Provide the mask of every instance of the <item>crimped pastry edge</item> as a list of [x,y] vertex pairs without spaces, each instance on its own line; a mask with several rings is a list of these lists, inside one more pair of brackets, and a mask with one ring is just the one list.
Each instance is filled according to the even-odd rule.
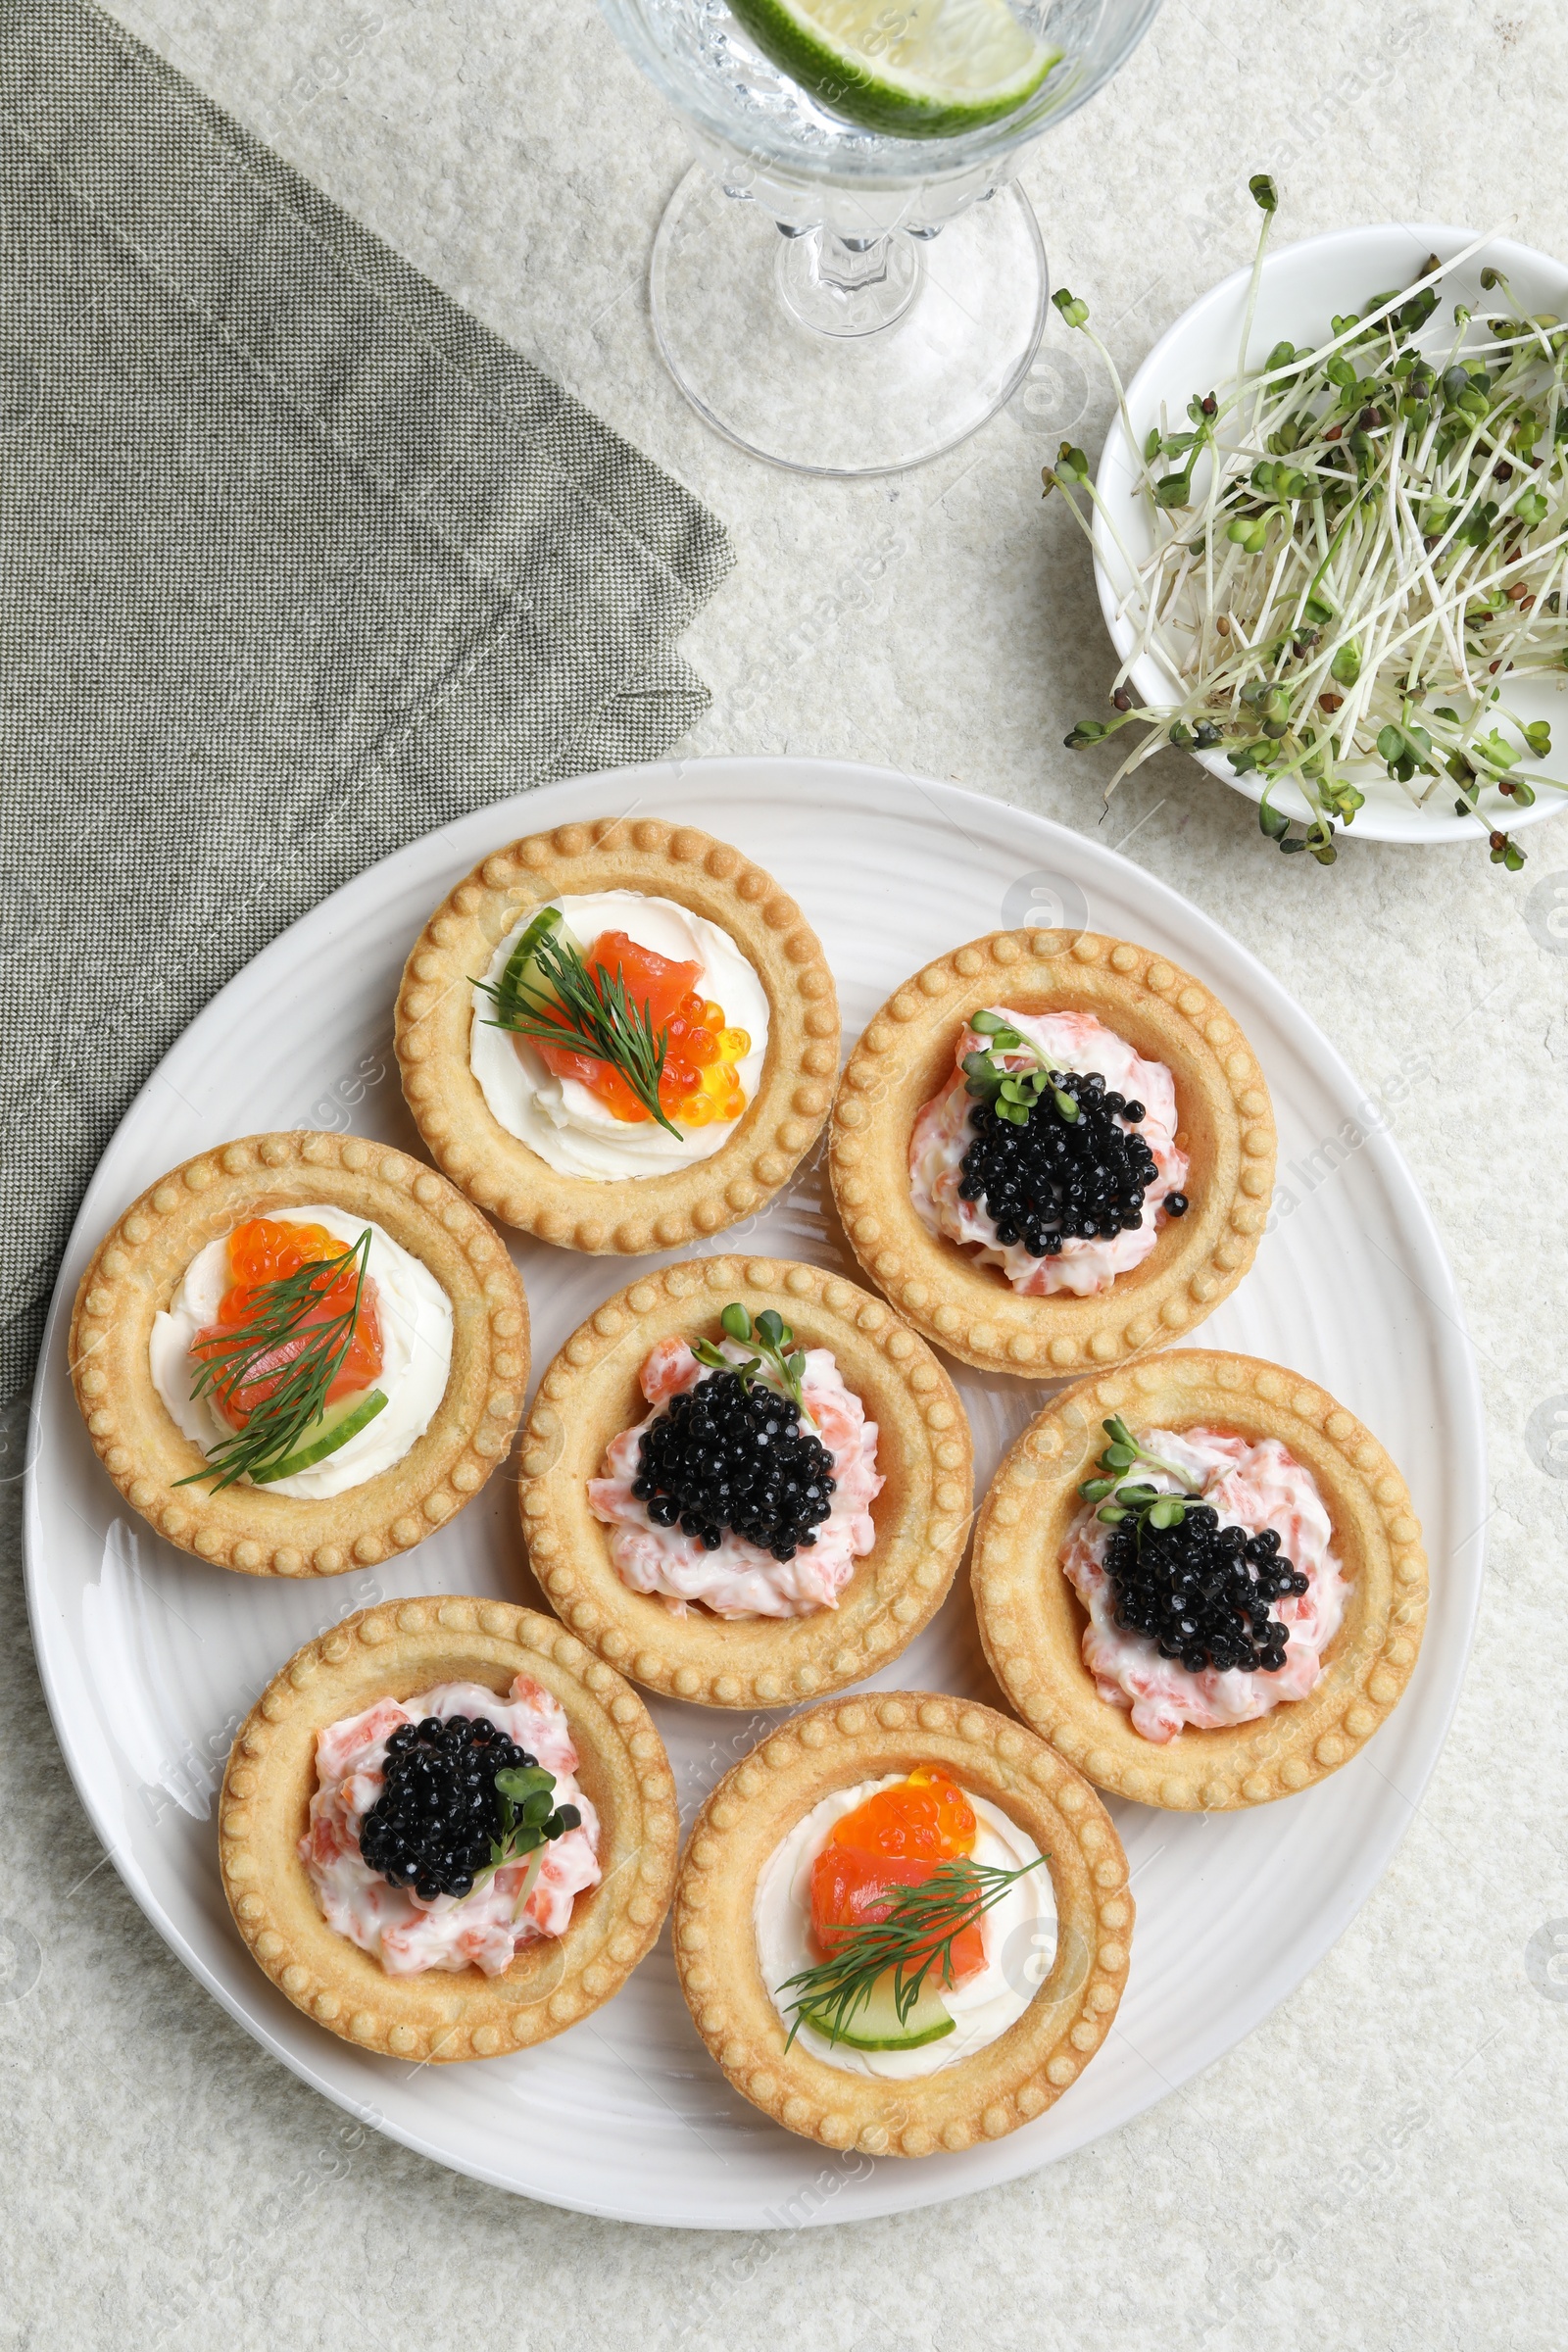
[[[736,2090],[787,2129],[834,2148],[919,2158],[1003,2136],[1046,2112],[1089,2063],[1110,2028],[1125,1984],[1134,1913],[1125,1855],[1111,1819],[1083,1778],[1047,1743],[991,1708],[941,1694],[906,1691],[841,1697],[790,1721],[725,1776],[698,1816],[677,1878],[672,1937],[682,1989],[704,2042]],[[881,2082],[842,2071],[795,2046],[785,2053],[786,2029],[761,1978],[753,1915],[756,1885],[765,1861],[799,1820],[835,1788],[922,1764],[942,1764],[963,1788],[999,1803],[1047,1853],[1059,1920],[1055,1962],[1023,2017],[988,2047],[935,2075],[903,2082]]]
[[[971,1582],[983,1646],[997,1679],[1021,1716],[1102,1788],[1157,1808],[1224,1811],[1264,1803],[1308,1788],[1345,1763],[1372,1737],[1403,1694],[1419,1653],[1428,1594],[1427,1562],[1408,1490],[1386,1450],[1362,1424],[1319,1386],[1268,1361],[1209,1350],[1178,1350],[1071,1389],[1049,1403],[1004,1458],[986,1499],[975,1538]],[[1134,1430],[1217,1425],[1254,1439],[1277,1438],[1311,1471],[1330,1515],[1349,1588],[1345,1621],[1325,1654],[1329,1668],[1313,1692],[1252,1723],[1213,1730],[1187,1728],[1164,1747],[1141,1738],[1126,1711],[1100,1698],[1081,1653],[1082,1609],[1058,1564],[1067,1529],[1081,1504],[1076,1486],[1090,1475],[1103,1443],[1102,1421],[1115,1412]]]
[[[533,1611],[494,1600],[437,1595],[385,1604],[355,1614],[298,1651],[270,1684],[236,1736],[220,1799],[220,1872],[234,1921],[258,1964],[292,2003],[327,2030],[370,2052],[416,2062],[443,2063],[496,2055],[549,2039],[608,2001],[651,1949],[670,1902],[680,1837],[675,1786],[663,1745],[643,1704],[624,1681],[553,1621]],[[472,1969],[397,1978],[326,1924],[296,1849],[316,1788],[316,1734],[386,1695],[408,1697],[444,1682],[473,1679],[503,1693],[522,1671],[561,1700],[581,1761],[577,1778],[601,1814],[601,1884],[577,1899],[566,1935],[528,1946],[501,1978]]]
[[[833,979],[819,943],[793,901],[763,869],[698,828],[640,817],[569,824],[516,841],[488,857],[437,908],[409,955],[397,1001],[395,1039],[405,1096],[427,1148],[454,1183],[499,1219],[548,1242],[587,1252],[633,1254],[675,1247],[717,1232],[756,1210],[783,1186],[817,1136],[827,1116],[838,1060],[839,1019]],[[494,1119],[469,1066],[472,979],[486,970],[497,946],[527,909],[556,898],[620,888],[665,897],[719,925],[752,963],[769,1001],[769,1038],[761,1081],[735,1132],[713,1156],[684,1168],[609,1184],[556,1172]]]
[[[830,1179],[845,1233],[867,1274],[914,1326],[946,1351],[978,1369],[1049,1379],[1142,1354],[1199,1323],[1233,1291],[1254,1258],[1273,1189],[1277,1138],[1266,1083],[1242,1028],[1210,990],[1152,949],[1099,934],[1025,930],[996,933],[950,952],[910,977],[872,1017],[846,1065],[835,1102],[830,1136]],[[915,1116],[952,1070],[954,1043],[969,1013],[996,1002],[1023,1010],[1073,1009],[1094,1013],[1146,1055],[1165,1062],[1176,1078],[1184,1147],[1193,1153],[1192,1206],[1182,1220],[1167,1223],[1151,1257],[1099,1296],[1022,1298],[999,1274],[922,1226],[911,1200],[906,1152]]]
[[[468,1502],[508,1453],[524,1399],[529,1364],[528,1310],[522,1284],[499,1236],[445,1179],[403,1152],[351,1136],[297,1131],[252,1136],[198,1154],[159,1179],[112,1225],[77,1286],[68,1353],[74,1392],[98,1458],[126,1501],[169,1541],[212,1563],[254,1575],[325,1576],[372,1565],[419,1543]],[[453,1351],[446,1391],[429,1426],[399,1463],[336,1496],[307,1500],[241,1484],[220,1492],[175,1483],[202,1466],[203,1456],[171,1418],[152,1381],[147,1348],[154,1315],[169,1305],[194,1256],[246,1218],[318,1201],[372,1219],[427,1266],[453,1302]]]
[[[543,1378],[521,1441],[519,1505],[531,1565],[551,1603],[586,1642],[635,1681],[672,1696],[718,1707],[778,1706],[841,1688],[888,1664],[931,1619],[951,1589],[972,1517],[972,1443],[961,1401],[935,1354],[879,1298],[818,1267],[764,1256],[697,1258],[642,1278],[606,1302],[568,1340]],[[722,1622],[698,1607],[678,1618],[656,1597],[630,1592],[610,1559],[609,1531],[589,1510],[585,1481],[598,1472],[609,1442],[647,1413],[636,1376],[654,1344],[671,1334],[718,1333],[718,1314],[735,1298],[755,1315],[771,1305],[791,1324],[801,1345],[827,1345],[879,1430],[878,1464],[887,1481],[872,1509],[879,1536],[834,1609],[793,1619]]]

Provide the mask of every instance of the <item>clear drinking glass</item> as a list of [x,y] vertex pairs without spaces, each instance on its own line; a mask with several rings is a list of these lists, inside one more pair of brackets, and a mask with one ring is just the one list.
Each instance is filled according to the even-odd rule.
[[1090,97],[1121,65],[1153,20],[1161,0],[1011,0],[1016,14],[1062,56],[1039,89],[1010,116],[953,136],[899,137],[861,128],[829,113],[753,45],[722,0],[600,0],[611,25],[631,56],[684,118],[700,160],[679,185],[658,231],[651,272],[652,317],[661,352],[681,389],[710,423],[754,455],[801,471],[848,476],[900,470],[933,458],[969,435],[1011,396],[1029,370],[1043,327],[1050,285],[1035,212],[1012,178],[1022,149]]

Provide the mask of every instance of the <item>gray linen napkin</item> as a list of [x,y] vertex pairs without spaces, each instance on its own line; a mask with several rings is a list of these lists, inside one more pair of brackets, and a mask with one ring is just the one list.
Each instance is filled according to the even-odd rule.
[[672,648],[733,561],[722,526],[690,496],[333,206],[111,20],[78,0],[0,0],[0,1188],[8,1227],[0,1276],[0,1400],[28,1379],[55,1265],[84,1183],[129,1099],[200,1005],[276,932],[370,860],[477,805],[563,774],[661,756],[687,732],[709,696]]

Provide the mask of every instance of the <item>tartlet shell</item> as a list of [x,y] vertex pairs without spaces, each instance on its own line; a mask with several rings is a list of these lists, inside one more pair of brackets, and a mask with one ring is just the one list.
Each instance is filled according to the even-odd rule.
[[[972,1447],[967,1421],[953,1383],[932,1352],[881,1300],[817,1267],[761,1257],[718,1256],[691,1261],[641,1279],[608,1301],[569,1339],[543,1379],[522,1440],[519,1501],[531,1564],[552,1604],[585,1641],[639,1683],[673,1696],[718,1707],[780,1705],[841,1688],[888,1664],[928,1622],[950,1591],[972,1516]],[[878,1465],[887,1483],[871,1508],[879,1535],[834,1609],[786,1620],[720,1621],[699,1607],[677,1617],[658,1597],[630,1592],[610,1559],[610,1529],[592,1514],[585,1490],[612,1440],[649,1412],[636,1378],[650,1349],[668,1335],[721,1337],[718,1315],[736,1298],[756,1316],[771,1305],[794,1330],[798,1345],[832,1348],[842,1375],[879,1427]]]
[[[1255,1055],[1236,1021],[1211,991],[1151,949],[1097,934],[1023,930],[992,934],[940,957],[906,981],[868,1023],[842,1075],[831,1127],[830,1177],[841,1219],[861,1266],[910,1322],[951,1354],[982,1370],[1047,1378],[1142,1354],[1203,1320],[1234,1289],[1253,1261],[1273,1188],[1277,1137],[1268,1093]],[[1023,1011],[1072,1009],[1093,1013],[1146,1055],[1168,1065],[1176,1082],[1183,1147],[1192,1155],[1187,1215],[1167,1222],[1151,1256],[1097,1297],[1020,1298],[1000,1273],[921,1224],[911,1200],[907,1154],[915,1115],[952,1074],[956,1042],[970,1013],[997,1003]]]
[[[1180,1350],[1072,1389],[1051,1402],[1013,1446],[989,1492],[976,1534],[971,1580],[982,1642],[995,1675],[1019,1713],[1099,1786],[1129,1799],[1163,1808],[1222,1811],[1263,1803],[1307,1788],[1347,1762],[1387,1719],[1410,1681],[1424,1630],[1428,1585],[1421,1532],[1404,1481],[1377,1439],[1326,1392],[1277,1364],[1218,1351]],[[1275,1437],[1312,1473],[1333,1525],[1335,1546],[1350,1588],[1344,1622],[1325,1652],[1327,1671],[1313,1692],[1249,1724],[1205,1731],[1188,1726],[1166,1746],[1149,1741],[1133,1729],[1129,1712],[1100,1698],[1081,1654],[1082,1607],[1059,1563],[1067,1529],[1081,1507],[1077,1484],[1093,1475],[1106,1415],[1121,1414],[1132,1430],[1215,1425],[1256,1441]]]
[[[1110,1817],[1083,1779],[1049,1745],[994,1710],[961,1699],[920,1692],[872,1693],[835,1700],[791,1721],[724,1777],[694,1825],[677,1882],[672,1937],[683,1993],[709,2050],[737,2091],[788,2129],[835,2149],[918,2157],[1000,2137],[1042,2115],[1080,2075],[1108,2033],[1125,1984],[1134,1913],[1125,1855]],[[838,2069],[796,2046],[785,2052],[787,2032],[760,1974],[753,1916],[756,1886],[764,1863],[803,1816],[831,1791],[870,1777],[936,1764],[962,1787],[1001,1805],[1047,1855],[1059,1919],[1056,1960],[1024,2015],[991,2045],[936,2075],[884,2082]]]
[[[506,1455],[522,1407],[529,1367],[529,1314],[521,1282],[498,1234],[443,1178],[403,1152],[354,1137],[300,1131],[253,1136],[199,1154],[163,1176],[114,1223],[82,1276],[74,1307],[69,1356],[74,1392],[98,1457],[123,1496],[167,1540],[212,1563],[254,1575],[325,1576],[374,1564],[418,1544],[471,1499]],[[445,1395],[429,1426],[400,1462],[336,1496],[310,1501],[242,1484],[220,1492],[175,1483],[202,1467],[203,1456],[171,1418],[152,1381],[147,1349],[154,1316],[169,1307],[190,1263],[203,1248],[248,1218],[318,1201],[371,1219],[422,1261],[446,1291],[454,1308],[453,1353]]]
[[[830,1104],[839,1050],[837,995],[821,947],[795,904],[770,876],[736,850],[696,828],[640,817],[572,824],[519,840],[488,857],[436,910],[409,956],[397,1002],[395,1039],[405,1096],[432,1156],[468,1197],[509,1224],[548,1242],[587,1252],[632,1254],[680,1246],[753,1213],[784,1184],[819,1133]],[[720,926],[754,966],[769,1002],[769,1038],[761,1080],[735,1132],[714,1155],[682,1169],[612,1183],[562,1175],[495,1121],[469,1066],[472,980],[485,974],[498,944],[528,909],[558,897],[625,888],[666,898]]]
[[[547,1617],[504,1602],[437,1595],[359,1611],[300,1650],[274,1678],[240,1729],[228,1760],[220,1806],[221,1875],[234,1921],[260,1966],[293,2004],[329,2031],[367,2050],[406,2060],[441,2063],[496,2055],[551,2038],[610,1999],[652,1947],[669,1904],[680,1831],[674,1784],[663,1745],[642,1702],[623,1681]],[[519,1671],[535,1679],[562,1702],[579,1754],[578,1781],[600,1813],[602,1883],[577,1898],[566,1935],[526,1947],[504,1975],[491,1980],[475,1969],[397,1978],[325,1923],[297,1850],[316,1787],[317,1733],[387,1696],[407,1697],[449,1681],[473,1680],[504,1693]]]

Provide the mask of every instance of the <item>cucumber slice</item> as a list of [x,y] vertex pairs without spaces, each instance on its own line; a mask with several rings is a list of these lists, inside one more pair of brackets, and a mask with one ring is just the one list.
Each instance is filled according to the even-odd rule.
[[252,1474],[252,1484],[266,1484],[289,1477],[323,1460],[344,1446],[383,1410],[388,1400],[385,1393],[375,1389],[330,1406],[316,1426],[316,1432],[288,1456],[269,1468]]
[[559,908],[545,906],[528,924],[514,946],[501,976],[498,992],[504,997],[516,994],[524,986],[532,993],[553,999],[555,991],[536,962],[537,949],[546,938],[555,936],[562,945],[582,949],[564,922]]
[[891,1970],[877,1980],[867,2000],[853,2014],[848,2029],[833,2035],[832,2019],[804,2010],[800,2022],[842,2045],[863,2051],[892,2051],[918,2048],[953,2034],[956,2025],[934,1986],[934,1973],[927,1977],[907,2017],[901,2023],[894,1997],[894,1976]]

